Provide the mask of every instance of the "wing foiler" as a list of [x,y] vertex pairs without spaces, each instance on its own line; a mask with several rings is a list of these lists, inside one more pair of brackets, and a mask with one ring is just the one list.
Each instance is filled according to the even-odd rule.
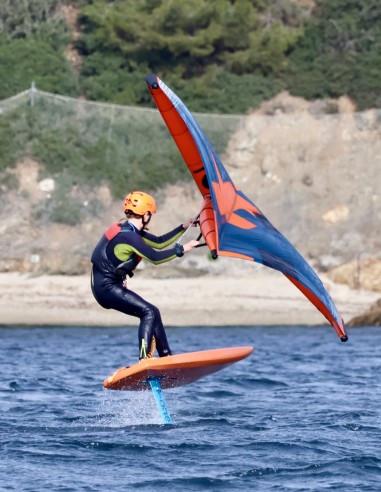
[[214,258],[220,255],[240,258],[256,262],[281,272],[297,287],[326,318],[333,327],[342,342],[348,341],[343,321],[332,299],[316,273],[302,256],[291,244],[269,221],[250,199],[235,186],[214,149],[193,116],[178,96],[155,75],[151,74],[146,78],[147,85],[160,112],[192,175],[203,197],[203,203],[200,215],[201,232]]

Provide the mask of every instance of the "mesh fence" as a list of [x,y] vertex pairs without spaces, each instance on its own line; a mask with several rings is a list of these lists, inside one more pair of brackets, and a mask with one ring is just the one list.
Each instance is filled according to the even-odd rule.
[[[126,190],[141,189],[152,191],[166,185],[191,179],[190,174],[157,109],[130,107],[86,101],[40,91],[33,88],[6,100],[0,101],[0,217],[2,233],[0,237],[0,271],[11,270],[58,273],[80,273],[87,270],[90,255],[95,242],[106,226],[105,218],[112,216],[113,204],[125,195]],[[219,153],[223,154],[230,137],[243,121],[243,117],[196,114],[198,121]]]
[[[33,88],[0,102],[0,215],[1,219],[0,258],[14,258],[14,262],[0,269],[12,268],[37,254],[55,259],[60,255],[67,271],[69,262],[76,254],[87,261],[96,235],[104,229],[101,223],[113,205],[105,195],[100,196],[100,186],[105,183],[113,198],[120,200],[129,189],[154,190],[168,184],[190,179],[190,174],[157,109],[130,107],[98,103],[51,94]],[[290,112],[277,101],[266,115],[237,116],[198,114],[194,115],[228,168],[235,182],[302,253],[314,257],[336,257],[341,261],[352,259],[360,254],[379,252],[381,247],[379,228],[381,217],[381,110],[358,113],[317,114],[307,106],[301,111]],[[71,236],[65,227],[83,225],[79,237]],[[21,175],[37,169],[33,190],[28,184],[29,177]],[[49,193],[49,182],[43,190],[36,185],[53,178],[54,192]],[[14,166],[26,158],[34,162],[34,168]],[[58,271],[61,266],[49,267],[49,271]],[[19,178],[24,179],[23,186],[17,187]],[[64,228],[52,230],[58,224]]]
[[[16,147],[2,154],[9,155],[1,167],[12,165],[11,161],[21,157],[23,153],[43,164],[46,175],[58,174],[65,171],[79,184],[93,185],[105,180],[110,186],[114,196],[121,197],[128,188],[143,188],[152,190],[166,184],[189,178],[188,172],[182,161],[179,153],[158,111],[154,109],[103,104],[46,93],[32,88],[32,89],[0,103],[0,110],[5,120],[3,124],[8,126],[10,135],[18,143]],[[230,137],[244,119],[240,116],[232,116],[197,114],[196,116],[218,153],[223,153]]]

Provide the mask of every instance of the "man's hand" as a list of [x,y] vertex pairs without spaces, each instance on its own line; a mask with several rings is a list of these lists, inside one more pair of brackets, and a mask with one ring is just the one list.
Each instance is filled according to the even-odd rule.
[[190,218],[185,222],[183,223],[183,227],[184,229],[188,229],[190,226],[195,227],[197,226],[197,219],[195,218]]
[[184,244],[183,247],[185,253],[190,251],[198,245],[199,245],[199,241],[195,240],[192,240],[187,243]]

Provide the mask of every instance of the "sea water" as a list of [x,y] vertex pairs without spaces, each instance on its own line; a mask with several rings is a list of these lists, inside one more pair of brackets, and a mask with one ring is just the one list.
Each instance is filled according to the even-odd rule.
[[381,491],[381,329],[374,327],[350,329],[348,343],[342,344],[330,327],[228,327],[168,328],[168,338],[175,353],[224,347],[253,345],[256,351],[248,358],[191,385],[165,391],[167,403],[174,425],[163,425],[151,392],[113,392],[102,389],[103,380],[117,368],[137,361],[137,330],[130,328],[4,328],[0,330],[0,395],[0,490],[31,491],[266,491]]

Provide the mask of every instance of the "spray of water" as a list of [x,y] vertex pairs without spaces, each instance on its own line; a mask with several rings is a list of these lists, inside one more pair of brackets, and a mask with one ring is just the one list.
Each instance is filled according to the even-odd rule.
[[153,397],[150,391],[145,391],[141,392],[104,392],[99,402],[98,411],[98,416],[95,425],[106,427],[114,427],[118,428],[128,426],[157,424],[161,424],[162,420],[157,408]]

